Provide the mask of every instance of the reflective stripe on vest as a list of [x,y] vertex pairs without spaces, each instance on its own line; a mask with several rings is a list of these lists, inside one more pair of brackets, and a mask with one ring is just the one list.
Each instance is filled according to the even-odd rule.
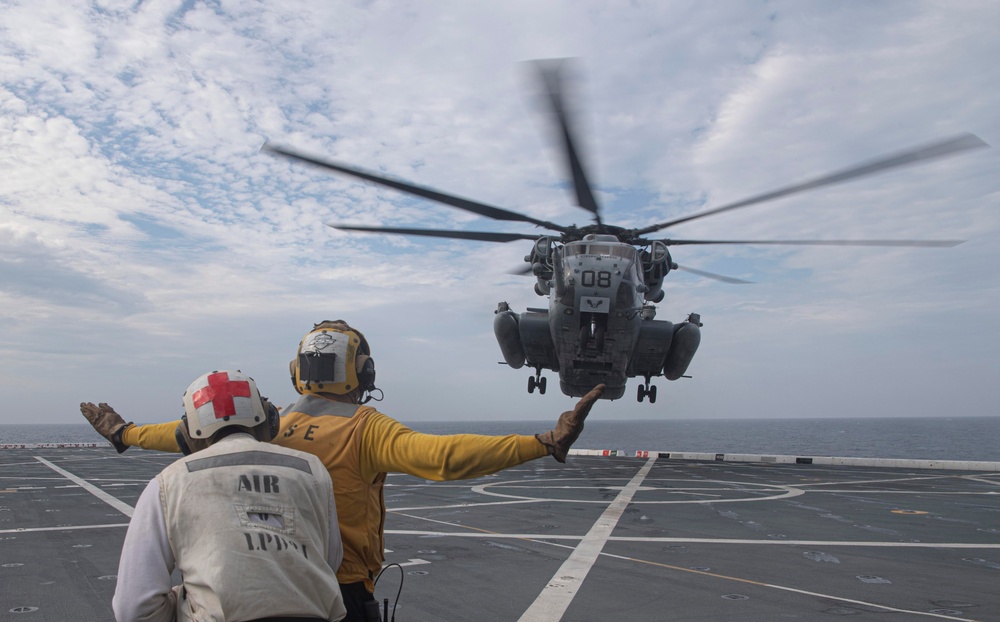
[[214,468],[232,466],[277,466],[290,468],[312,474],[312,470],[307,460],[298,457],[261,451],[245,451],[193,460],[186,463],[188,472],[194,472]]

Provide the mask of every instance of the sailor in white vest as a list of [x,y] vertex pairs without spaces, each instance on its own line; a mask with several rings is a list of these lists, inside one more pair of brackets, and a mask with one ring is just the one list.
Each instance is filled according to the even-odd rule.
[[[198,378],[184,394],[185,422],[194,452],[167,467],[149,483],[138,500],[123,545],[113,606],[117,622],[190,620],[238,622],[271,620],[338,621],[346,614],[335,571],[341,563],[343,553],[333,495],[333,486],[327,470],[317,456],[266,443],[277,433],[279,424],[278,411],[261,397],[253,380],[239,371],[213,371]],[[171,573],[179,569],[182,584],[172,587]]]

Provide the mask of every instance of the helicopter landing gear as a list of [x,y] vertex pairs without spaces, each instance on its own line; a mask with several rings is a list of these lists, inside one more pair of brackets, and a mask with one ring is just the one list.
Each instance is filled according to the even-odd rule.
[[650,380],[648,376],[645,380],[645,384],[640,384],[637,388],[637,402],[643,402],[645,397],[649,397],[649,403],[653,404],[656,400],[657,390],[657,386],[648,384]]
[[528,390],[529,394],[534,392],[537,387],[540,394],[544,395],[546,391],[547,379],[541,376],[541,370],[540,368],[536,370],[536,375],[533,377],[529,377],[528,384]]

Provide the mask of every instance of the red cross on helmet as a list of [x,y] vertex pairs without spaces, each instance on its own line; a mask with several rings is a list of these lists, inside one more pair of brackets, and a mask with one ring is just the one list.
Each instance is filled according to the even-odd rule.
[[184,395],[183,402],[189,435],[196,439],[208,439],[220,429],[231,426],[240,426],[250,429],[264,422],[267,417],[256,385],[253,379],[239,371],[231,371],[221,370],[203,374],[190,385]]

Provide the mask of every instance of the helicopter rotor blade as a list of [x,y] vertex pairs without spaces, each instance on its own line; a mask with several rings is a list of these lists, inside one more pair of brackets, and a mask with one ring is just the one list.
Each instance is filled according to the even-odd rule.
[[597,224],[602,225],[599,207],[595,198],[581,159],[568,111],[565,106],[563,83],[563,68],[564,60],[552,60],[550,61],[535,61],[535,66],[546,90],[549,102],[558,122],[567,167],[572,177],[577,204],[582,208],[593,213]]
[[687,272],[700,276],[732,284],[752,284],[753,282],[726,276],[714,273],[674,264],[673,269],[681,270]]
[[968,133],[900,152],[859,165],[838,171],[834,173],[699,213],[634,230],[634,235],[641,235],[664,229],[681,223],[773,200],[805,191],[870,175],[895,168],[904,166],[973,149],[988,147],[989,145],[976,135]]
[[668,246],[677,245],[721,245],[725,244],[754,245],[788,245],[811,246],[844,246],[867,247],[915,247],[948,248],[957,246],[965,242],[964,240],[660,240]]
[[261,150],[337,172],[457,208],[496,220],[525,222],[549,229],[566,233],[570,231],[568,227],[530,217],[526,215],[440,192],[432,189],[392,179],[356,168],[306,155],[281,147],[264,143]]
[[327,224],[331,228],[346,231],[377,233],[384,233],[470,240],[504,243],[517,240],[535,240],[539,237],[527,234],[513,233],[484,232],[402,228]]

